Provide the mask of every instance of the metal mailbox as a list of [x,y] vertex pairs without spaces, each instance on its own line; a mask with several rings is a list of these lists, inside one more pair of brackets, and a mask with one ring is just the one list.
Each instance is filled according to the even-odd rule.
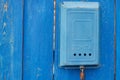
[[99,64],[99,3],[97,2],[62,2],[60,6],[61,11],[60,16],[60,66],[70,67],[85,66],[95,66]]

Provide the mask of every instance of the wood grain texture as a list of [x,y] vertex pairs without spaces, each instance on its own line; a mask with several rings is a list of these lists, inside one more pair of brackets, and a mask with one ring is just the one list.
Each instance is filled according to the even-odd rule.
[[[85,72],[86,75],[85,76],[86,80],[114,80],[114,0],[88,0],[86,1],[97,2],[95,1],[100,2],[100,67],[96,69],[86,69]],[[59,17],[60,8],[60,6],[59,8],[61,2],[66,1],[78,1],[76,0],[55,0],[57,1],[56,6],[57,6],[56,11],[57,11],[56,18],[57,18],[56,21],[56,42],[55,59],[55,79],[53,80],[77,80],[81,79],[79,77],[80,70],[75,69],[77,70],[71,69],[73,70],[68,69],[64,69],[59,67],[59,46],[60,48],[59,39],[60,39],[59,32],[59,23],[60,15]]]
[[24,56],[23,73],[23,80],[52,80],[52,76],[53,74],[52,70],[53,64],[53,54],[52,50],[53,30],[53,0],[25,0],[24,5],[25,5],[24,10]]
[[120,0],[116,0],[116,44],[117,42],[116,47],[116,53],[117,51],[116,56],[116,80],[119,80],[120,78]]
[[22,29],[23,13],[23,1],[21,0],[0,0],[0,80],[21,80],[22,78]]

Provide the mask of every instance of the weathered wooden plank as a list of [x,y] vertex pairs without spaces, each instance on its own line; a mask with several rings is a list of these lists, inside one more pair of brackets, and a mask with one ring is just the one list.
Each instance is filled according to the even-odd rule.
[[24,65],[23,72],[24,72],[23,76],[23,80],[52,80],[52,75],[53,57],[52,47],[53,33],[53,0],[25,0],[24,5],[25,5],[24,12]]
[[116,80],[119,80],[120,78],[120,0],[116,0]]
[[22,31],[23,9],[23,1],[21,0],[0,0],[0,80],[21,80],[22,78]]
[[[114,78],[114,0],[88,0],[86,1],[90,1],[94,2],[95,1],[100,2],[100,67],[96,69],[86,69],[85,71],[86,77],[85,75],[86,80],[113,80]],[[75,69],[70,70],[66,69],[66,70],[59,67],[59,46],[60,48],[59,39],[59,26],[60,28],[59,23],[59,19],[60,19],[59,15],[60,9],[59,7],[60,3],[64,1],[64,0],[55,0],[57,1],[56,7],[57,6],[56,12],[57,10],[56,19],[57,17],[56,21],[57,19],[56,26],[56,42],[55,59],[55,80],[79,80],[79,76],[80,70],[73,70]],[[76,1],[74,0],[65,0],[66,1]]]

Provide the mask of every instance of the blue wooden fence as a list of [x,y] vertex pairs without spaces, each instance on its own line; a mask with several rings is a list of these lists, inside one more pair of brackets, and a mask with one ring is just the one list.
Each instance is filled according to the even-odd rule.
[[24,55],[23,73],[23,80],[52,80],[52,76],[53,58],[53,54],[52,50],[53,46],[52,47],[53,39],[53,0],[52,1],[48,0],[25,0],[24,5],[25,5],[24,12],[24,45]]
[[[53,21],[54,11],[53,13],[54,8],[54,4],[53,0],[0,0],[0,80],[79,80],[79,76],[80,70],[76,69],[69,70],[67,69],[63,69],[59,67],[59,26],[59,18],[60,7],[59,9],[60,4],[64,1],[81,1],[79,0],[56,0],[56,42],[55,53],[53,53],[53,25],[54,19]],[[115,72],[114,67],[115,62],[114,61],[114,8],[114,1],[116,0],[87,0],[85,1],[97,2],[95,1],[100,2],[100,55],[100,67],[97,69],[86,69],[85,72],[86,76],[86,80],[114,80],[115,76],[114,75]],[[120,29],[119,31],[120,22],[119,24],[120,10],[119,11],[120,4],[119,6],[120,2],[119,0],[117,0],[117,41],[116,68],[116,80],[119,80],[120,72],[120,67],[119,69],[120,64],[119,45],[120,47],[119,41],[120,43],[119,37]]]
[[120,0],[116,0],[116,54],[117,52],[116,57],[116,80],[119,80],[120,78]]
[[23,1],[21,0],[0,0],[0,80],[20,80],[22,79],[21,75],[22,77],[22,28],[23,22],[22,24],[23,20]]

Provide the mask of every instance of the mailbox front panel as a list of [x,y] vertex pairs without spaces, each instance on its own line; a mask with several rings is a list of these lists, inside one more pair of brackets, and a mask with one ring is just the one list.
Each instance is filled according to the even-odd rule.
[[91,66],[98,65],[99,63],[99,4],[96,2],[65,2],[61,4],[61,16],[60,37],[60,66],[82,66],[80,65]]

